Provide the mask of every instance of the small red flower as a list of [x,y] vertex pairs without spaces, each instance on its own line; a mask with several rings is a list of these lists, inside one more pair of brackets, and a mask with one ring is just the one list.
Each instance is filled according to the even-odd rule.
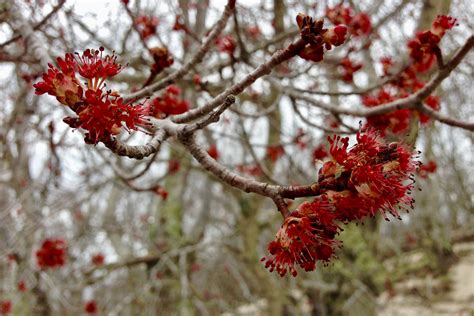
[[46,268],[55,268],[60,267],[65,265],[66,259],[66,255],[67,247],[66,242],[62,239],[47,239],[44,240],[40,249],[36,251],[37,262],[39,267],[43,269]]
[[90,300],[84,304],[84,311],[88,314],[95,314],[99,311],[98,310],[97,304],[95,300]]
[[93,255],[91,259],[92,263],[97,266],[100,266],[104,264],[105,260],[105,256],[101,253],[96,253],[98,254]]
[[213,144],[208,148],[207,152],[214,160],[218,160],[219,158],[219,153],[216,145],[214,144]]
[[352,8],[348,6],[344,6],[342,3],[332,7],[326,7],[326,16],[333,24],[337,25],[344,24],[349,27],[349,32],[354,36],[366,36],[372,32],[372,27],[371,23],[370,18],[367,13],[363,12],[355,15]]
[[433,23],[432,22],[431,32],[436,35],[440,37],[444,36],[446,30],[450,30],[451,29],[456,25],[457,25],[457,19],[454,18],[450,16],[443,15],[439,15]]
[[372,27],[371,23],[370,18],[367,13],[363,12],[361,12],[353,17],[351,24],[350,23],[351,33],[355,36],[369,35],[372,31]]
[[315,201],[311,203],[307,202],[302,204],[297,211],[292,212],[285,220],[277,234],[275,240],[269,243],[268,248],[270,255],[265,257],[261,260],[272,273],[275,269],[280,276],[285,276],[288,271],[293,277],[297,275],[296,265],[307,271],[315,270],[317,261],[329,262],[334,253],[334,247],[339,244],[334,238],[341,228],[334,222],[335,218],[334,213],[329,210],[329,204],[321,201]]
[[4,300],[0,301],[0,314],[5,315],[10,314],[12,311],[12,302],[9,300]]
[[142,38],[146,40],[147,39],[156,33],[159,22],[158,18],[157,18],[153,16],[140,16],[136,18],[135,23],[140,32]]
[[19,281],[17,286],[18,290],[18,291],[22,292],[26,292],[27,290],[26,284],[25,281],[21,280],[22,281]]
[[343,72],[342,76],[342,80],[348,82],[353,82],[353,74],[358,71],[364,66],[360,63],[353,62],[350,58],[346,57],[339,62],[339,64],[342,68]]
[[47,72],[43,74],[42,79],[44,80],[32,85],[35,89],[35,94],[40,95],[47,93],[50,95],[55,96],[59,102],[65,105],[73,106],[81,100],[83,92],[83,88],[75,76],[76,64],[72,54],[66,54],[65,60],[58,57],[57,62],[59,69],[50,64],[48,66],[49,68]]
[[151,68],[152,73],[157,74],[169,67],[174,63],[174,59],[173,58],[166,47],[155,47],[150,49],[154,62],[154,63]]
[[437,165],[435,161],[431,160],[425,164],[421,164],[417,171],[418,175],[422,178],[427,178],[430,173],[432,173],[436,172],[437,168]]
[[306,41],[307,43],[306,47],[299,52],[299,56],[304,59],[310,60],[316,62],[323,60],[324,54],[324,50],[328,50],[332,49],[332,46],[338,46],[343,44],[346,39],[347,27],[343,25],[337,25],[328,29],[323,28],[324,21],[322,19],[318,20],[314,20],[309,16],[301,13],[297,15],[296,19],[302,39]]
[[259,39],[261,35],[261,31],[259,27],[255,25],[256,26],[251,26],[245,29],[246,32],[249,36],[251,39],[255,40]]
[[267,153],[266,151],[267,158],[273,162],[276,162],[279,158],[285,154],[285,153],[284,149],[282,145],[275,145],[267,147]]
[[321,144],[314,149],[312,154],[313,162],[322,160],[328,156],[328,153],[324,144]]
[[123,69],[122,65],[117,63],[117,57],[114,52],[112,55],[103,55],[104,48],[100,46],[99,50],[91,49],[87,49],[80,55],[76,53],[77,70],[81,76],[89,80],[96,79],[95,84],[91,87],[89,84],[89,89],[94,89],[100,88],[102,82],[107,78],[115,76]]
[[108,140],[110,136],[119,134],[122,127],[131,130],[137,130],[146,123],[143,117],[149,113],[148,107],[144,105],[133,105],[130,103],[123,104],[123,99],[109,92],[102,94],[102,90],[87,90],[85,94],[85,101],[84,105],[76,109],[79,117],[75,118],[68,117],[64,120],[71,128],[82,128],[88,131],[85,138],[86,143],[93,144],[97,144],[99,141]]
[[180,167],[180,162],[177,160],[172,159],[168,161],[168,172],[169,174],[173,174],[179,171]]
[[150,190],[163,199],[161,200],[166,200],[168,196],[169,193],[161,186],[159,186],[159,185],[155,187]]
[[157,97],[151,101],[150,105],[150,109],[151,115],[160,118],[164,118],[170,115],[175,115],[184,113],[189,110],[189,105],[188,101],[180,99],[179,96],[181,92],[181,89],[175,85],[171,85],[166,88],[164,93],[159,97]]
[[230,35],[226,35],[216,39],[216,43],[217,47],[220,52],[226,53],[231,56],[233,55],[236,48],[236,46],[234,38]]

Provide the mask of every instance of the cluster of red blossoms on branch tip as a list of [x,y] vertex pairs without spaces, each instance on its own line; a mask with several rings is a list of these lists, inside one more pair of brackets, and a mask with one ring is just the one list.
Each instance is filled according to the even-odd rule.
[[[430,30],[417,33],[416,38],[408,42],[409,53],[412,62],[406,67],[392,80],[391,80],[374,95],[362,96],[362,102],[367,107],[374,107],[406,97],[424,87],[425,83],[418,78],[419,74],[429,71],[432,67],[436,58],[436,51],[439,50],[438,44],[445,33],[445,31],[451,29],[456,23],[456,19],[448,16],[438,16],[436,20],[434,21]],[[387,132],[398,134],[406,132],[413,116],[418,116],[422,124],[426,123],[430,121],[429,116],[410,109],[403,109],[389,113],[380,115],[372,116],[367,119],[367,125],[375,128],[379,130],[383,133]],[[440,99],[436,96],[430,95],[422,102],[427,106],[436,111],[440,110]],[[390,57],[385,57],[381,59],[384,75],[388,76],[394,72],[392,68],[394,63]]]
[[345,6],[342,4],[338,4],[337,6],[331,7],[326,8],[326,16],[334,25],[338,25],[343,24],[348,26],[350,34],[354,36],[364,36],[369,35],[372,31],[372,25],[369,17],[367,13],[363,12],[354,15],[353,9],[349,6]]
[[[105,89],[105,80],[118,74],[123,68],[117,61],[115,54],[109,55],[104,55],[104,48],[100,46],[100,50],[87,49],[81,54],[66,54],[64,59],[58,57],[57,62],[59,69],[49,63],[49,70],[42,76],[43,81],[34,84],[36,94],[41,95],[45,93],[56,97],[59,102],[70,107],[76,113],[78,117],[66,117],[63,121],[73,128],[82,128],[86,130],[85,141],[90,144],[96,144],[100,141],[108,141],[112,135],[118,135],[123,127],[128,130],[137,130],[141,126],[147,125],[144,116],[148,114],[148,108],[142,104],[136,105],[125,103],[117,92]],[[76,76],[76,72],[87,81],[84,86]]]
[[410,56],[414,62],[415,66],[418,71],[426,71],[430,69],[436,58],[436,52],[439,48],[438,45],[447,30],[453,28],[456,24],[457,20],[449,16],[438,16],[436,20],[434,21],[430,30],[423,31],[416,34],[416,38],[409,41],[408,46]]
[[346,41],[347,27],[343,25],[339,25],[329,28],[323,28],[324,23],[324,19],[315,20],[311,17],[301,13],[297,15],[296,20],[303,40],[307,43],[303,50],[299,51],[299,56],[304,59],[316,62],[323,60],[324,55],[324,51],[332,49],[332,46],[340,46]]
[[158,18],[157,18],[153,16],[140,16],[135,19],[135,23],[143,39],[145,40],[149,38],[153,35],[156,34],[157,28],[159,22]]
[[353,82],[353,77],[354,73],[360,70],[363,66],[363,64],[352,61],[349,57],[347,57],[342,59],[339,63],[339,66],[340,64],[342,70],[342,74],[341,79],[346,82],[350,82],[349,83]]
[[406,209],[413,208],[413,199],[409,196],[414,186],[413,175],[419,163],[415,160],[416,156],[401,143],[386,143],[372,128],[357,133],[357,143],[349,149],[349,139],[336,136],[330,138],[330,148],[329,152],[331,159],[325,162],[319,172],[318,185],[320,194],[311,202],[305,202],[286,217],[274,240],[268,246],[269,255],[261,259],[271,271],[276,270],[282,277],[288,272],[295,276],[297,275],[296,265],[308,272],[314,270],[318,261],[328,263],[341,243],[335,238],[342,229],[340,225],[374,216],[380,212],[388,221],[387,212],[400,219],[397,209]]
[[159,118],[165,118],[170,115],[175,115],[184,113],[189,110],[189,102],[180,98],[181,90],[178,86],[174,85],[170,85],[165,89],[164,93],[160,96],[155,98],[149,102],[149,107],[150,115]]
[[63,266],[66,261],[67,243],[62,239],[47,239],[43,241],[41,248],[36,251],[37,263],[40,268],[55,268]]

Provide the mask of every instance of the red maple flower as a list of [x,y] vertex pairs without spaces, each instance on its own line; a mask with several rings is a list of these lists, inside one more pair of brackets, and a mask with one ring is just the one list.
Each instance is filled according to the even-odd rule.
[[[333,161],[327,161],[320,171],[319,183],[332,191],[338,189],[339,193],[329,193],[329,199],[336,204],[337,209],[349,209],[346,213],[354,212],[352,217],[346,217],[346,220],[359,219],[368,215],[374,216],[378,210],[383,213],[388,212],[399,218],[398,212],[394,210],[396,206],[403,209],[412,208],[413,200],[409,195],[414,183],[406,181],[411,179],[417,166],[412,153],[405,146],[396,143],[386,144],[373,129],[357,133],[357,143],[348,150],[348,138],[333,137],[330,141],[331,145],[330,151]],[[356,198],[361,198],[363,203],[355,203]],[[362,206],[366,210],[356,210]],[[338,203],[343,203],[339,207]]]
[[372,31],[372,27],[370,18],[367,13],[363,12],[361,12],[353,17],[352,21],[350,24],[350,30],[352,35],[356,36],[369,35]]
[[103,55],[104,47],[100,47],[99,50],[91,49],[87,49],[80,55],[76,53],[77,70],[81,76],[89,80],[95,80],[92,84],[88,84],[89,89],[95,90],[101,88],[101,84],[105,79],[118,75],[124,67],[117,63],[117,57],[114,52],[112,55]]
[[179,161],[174,159],[170,159],[168,162],[168,173],[173,174],[179,171],[180,167],[180,163]]
[[214,160],[218,160],[219,158],[219,153],[216,145],[214,144],[213,144],[208,148],[207,152]]
[[341,3],[333,7],[327,7],[326,10],[326,16],[334,25],[343,24],[350,25],[352,21],[353,17],[353,13],[352,8],[348,7],[350,6],[345,6]]
[[432,173],[436,172],[437,168],[437,165],[435,161],[431,160],[424,164],[421,164],[417,171],[418,175],[422,178],[427,178],[430,173]]
[[158,185],[154,187],[149,190],[151,191],[162,198],[162,200],[166,200],[169,194],[162,186]]
[[216,44],[219,51],[225,53],[226,53],[231,56],[233,55],[236,48],[236,44],[234,38],[230,35],[226,35],[224,36],[218,37],[216,40]]
[[239,172],[243,173],[248,174],[254,177],[258,177],[262,176],[263,172],[260,166],[258,165],[237,165],[236,168]]
[[3,300],[1,301],[0,302],[0,314],[2,315],[6,315],[11,313],[12,311],[12,302],[9,300]]
[[171,85],[166,88],[164,93],[160,96],[152,100],[150,104],[150,111],[151,115],[160,118],[164,118],[170,115],[175,115],[184,113],[189,110],[189,105],[188,101],[179,98],[180,92],[181,94],[181,89],[175,85]]
[[100,253],[96,253],[98,254],[93,255],[91,259],[92,263],[97,266],[99,266],[103,265],[105,261],[105,257],[104,254]]
[[97,144],[99,141],[108,140],[110,136],[119,134],[123,126],[128,130],[138,130],[139,126],[142,126],[146,124],[144,117],[149,111],[148,107],[144,105],[133,105],[130,103],[123,103],[123,99],[110,92],[103,94],[101,90],[87,90],[85,94],[85,103],[79,108],[75,110],[78,114],[78,118],[67,118],[64,121],[73,128],[82,128],[88,131],[85,138],[86,143],[93,144]]
[[64,265],[66,261],[66,255],[67,247],[66,242],[62,239],[45,239],[42,244],[41,248],[36,251],[37,263],[40,268],[55,268],[60,267]]
[[440,37],[444,36],[446,30],[450,30],[451,29],[456,25],[457,25],[457,19],[454,18],[450,16],[442,15],[438,15],[434,22],[432,23],[431,32],[436,35]]
[[173,58],[166,47],[155,47],[150,49],[154,62],[154,63],[151,68],[152,73],[157,74],[159,73],[166,68],[170,67],[174,62]]
[[254,26],[250,26],[245,29],[245,31],[250,38],[254,40],[258,40],[261,35],[262,34],[260,28],[256,25]]
[[342,78],[343,81],[349,82],[353,82],[353,74],[358,71],[364,66],[360,63],[353,62],[350,58],[347,57],[342,59],[339,63],[343,71]]
[[[124,68],[116,62],[117,57],[113,54],[103,56],[104,47],[100,47],[98,50],[86,49],[82,55],[76,54],[76,59],[72,54],[66,53],[65,59],[57,58],[59,69],[50,64],[48,72],[43,75],[43,81],[39,82],[34,85],[37,94],[47,93],[56,97],[58,101],[69,106],[79,117],[67,117],[63,120],[73,128],[85,128],[88,132],[85,137],[86,143],[95,144],[100,141],[108,140],[110,136],[118,134],[123,126],[126,130],[134,130],[146,123],[143,117],[149,113],[148,108],[142,105],[135,106],[130,103],[124,104],[118,93],[109,91],[104,93],[105,79],[116,75]],[[75,76],[76,71],[88,81],[85,89]]]
[[277,233],[275,240],[269,243],[268,250],[270,254],[261,260],[272,273],[275,269],[280,276],[285,276],[287,272],[294,276],[298,274],[295,266],[299,266],[306,271],[311,271],[315,269],[317,261],[329,262],[334,253],[334,247],[339,244],[334,238],[341,228],[334,222],[335,218],[334,213],[329,210],[329,204],[316,200],[317,201],[303,203],[299,208],[288,216]]
[[394,64],[393,59],[390,57],[382,57],[380,60],[381,65],[382,63],[383,71],[385,76],[390,74],[393,66]]
[[76,65],[72,54],[66,54],[65,59],[57,58],[57,62],[59,69],[48,63],[49,70],[41,76],[43,80],[33,85],[35,89],[35,94],[40,95],[47,93],[50,95],[55,96],[58,101],[65,105],[73,106],[81,100],[83,92],[82,86],[76,78],[75,75]]
[[333,24],[337,25],[344,24],[348,26],[350,33],[354,36],[358,36],[367,35],[372,32],[372,27],[371,23],[370,18],[367,13],[363,12],[355,15],[352,8],[348,6],[344,6],[342,3],[332,7],[326,7],[326,16]]
[[341,24],[328,29],[323,27],[324,23],[324,19],[317,20],[313,20],[313,18],[301,13],[296,16],[297,24],[299,28],[302,39],[307,42],[306,46],[298,54],[301,58],[317,62],[323,60],[324,54],[324,50],[331,50],[333,46],[341,46],[346,40],[347,27]]
[[267,147],[267,151],[266,152],[267,158],[273,162],[276,162],[279,158],[285,154],[285,153],[284,149],[282,145],[273,145]]
[[27,290],[26,284],[25,281],[21,280],[18,282],[17,289],[18,287],[18,291],[22,292],[26,292]]
[[95,300],[89,300],[91,301],[87,301],[84,305],[84,311],[88,314],[95,314],[99,311],[98,310],[97,304]]
[[156,33],[159,22],[158,18],[157,18],[153,16],[140,16],[135,19],[135,23],[143,39],[147,39]]
[[312,153],[312,155],[313,161],[317,161],[322,160],[328,156],[328,153],[324,144],[321,144],[315,148]]

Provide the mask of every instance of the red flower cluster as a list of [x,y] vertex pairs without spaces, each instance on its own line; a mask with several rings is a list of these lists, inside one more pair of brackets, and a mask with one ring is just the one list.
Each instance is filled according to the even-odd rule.
[[335,214],[331,211],[331,207],[327,202],[320,200],[316,200],[312,203],[307,202],[300,205],[299,209],[293,212],[287,217],[276,235],[276,239],[269,243],[268,248],[270,255],[261,259],[272,273],[275,269],[280,276],[285,276],[288,271],[292,276],[297,276],[296,264],[306,271],[311,271],[315,269],[317,261],[329,262],[334,253],[334,246],[339,244],[334,238],[337,234],[340,228],[335,222]]
[[157,28],[159,22],[158,18],[157,18],[153,16],[140,16],[135,19],[135,24],[137,27],[143,39],[147,39],[153,35],[156,34]]
[[334,25],[338,25],[343,24],[347,25],[350,33],[354,36],[361,36],[370,34],[372,31],[372,27],[370,19],[367,13],[363,12],[354,15],[353,9],[349,6],[345,6],[341,3],[333,7],[326,7],[326,16]]
[[366,130],[357,134],[357,144],[349,149],[349,137],[343,138],[336,136],[329,139],[331,160],[325,162],[319,172],[318,182],[321,193],[312,203],[304,203],[287,217],[277,234],[276,239],[269,244],[268,249],[270,255],[262,259],[271,271],[275,270],[283,277],[288,270],[294,277],[296,273],[295,264],[299,266],[306,271],[314,270],[318,261],[328,262],[334,254],[335,248],[341,244],[335,238],[341,229],[339,224],[375,216],[377,212],[381,212],[387,220],[387,212],[400,219],[397,208],[406,209],[413,206],[413,200],[409,195],[413,187],[413,174],[417,165],[411,152],[399,143],[385,144],[374,130]]
[[328,50],[332,49],[332,46],[341,46],[346,40],[347,27],[343,25],[338,25],[329,29],[323,28],[324,20],[322,19],[315,21],[310,17],[301,13],[297,15],[296,19],[301,35],[302,39],[306,41],[307,43],[306,47],[299,53],[299,56],[304,59],[316,62],[323,60],[324,54],[324,49]]
[[105,256],[101,253],[96,253],[98,254],[93,255],[91,259],[92,263],[97,266],[100,266],[104,264],[105,260]]
[[[435,53],[438,44],[446,30],[450,29],[456,24],[456,19],[446,16],[438,16],[432,25],[431,29],[426,31],[417,33],[416,38],[409,41],[408,45],[412,62],[395,78],[389,82],[374,96],[363,96],[362,99],[363,104],[368,107],[375,107],[393,101],[397,99],[404,98],[424,87],[425,83],[418,79],[418,74],[429,70],[432,66],[436,58]],[[411,120],[414,115],[419,116],[421,123],[426,123],[430,121],[429,117],[425,114],[410,110],[404,109],[381,115],[374,116],[367,118],[367,125],[372,126],[380,130],[384,133],[388,131],[395,134],[405,132],[409,126]],[[430,95],[424,101],[425,105],[437,111],[440,109],[440,99],[436,96]],[[391,75],[393,64],[391,57],[386,57],[381,60],[384,76]]]
[[150,115],[154,116],[158,118],[165,118],[170,115],[174,115],[181,114],[189,110],[189,105],[188,101],[180,99],[179,96],[181,93],[181,89],[174,85],[169,85],[165,90],[163,95],[152,100],[150,104]]
[[175,20],[175,22],[172,29],[175,31],[179,31],[184,30],[182,31],[187,31],[187,27],[186,26],[182,20],[182,19],[180,15],[176,15]]
[[427,178],[430,173],[432,173],[436,172],[437,168],[437,165],[435,161],[430,160],[425,164],[421,164],[417,171],[418,175],[422,178]]
[[328,153],[324,144],[321,144],[315,148],[312,153],[313,162],[322,160],[327,157],[328,157]]
[[170,54],[167,48],[163,47],[155,47],[150,49],[154,62],[153,66],[152,64],[151,70],[153,74],[157,74],[159,73],[166,68],[170,67],[174,62],[173,58]]
[[276,162],[279,158],[285,154],[285,151],[282,145],[271,145],[273,146],[268,146],[266,151],[266,155],[269,160],[273,162]]
[[62,239],[47,239],[44,240],[40,249],[36,253],[37,261],[39,268],[55,268],[60,267],[64,265],[66,261],[66,255],[67,247],[66,242]]
[[244,173],[257,178],[261,176],[262,176],[263,172],[259,165],[237,165],[236,168],[236,170],[242,173]]
[[162,198],[162,200],[166,200],[169,194],[162,186],[158,185],[154,187],[149,190],[151,191]]
[[431,29],[416,34],[416,38],[409,41],[408,44],[409,53],[417,70],[423,72],[429,70],[433,64],[436,58],[435,52],[438,48],[438,45],[445,33],[445,31],[450,29],[456,25],[456,19],[449,16],[438,16],[436,20],[433,23]]
[[88,314],[95,314],[99,311],[98,310],[97,304],[95,300],[90,300],[84,304],[84,311]]
[[339,63],[341,67],[342,71],[342,80],[348,82],[353,82],[353,74],[361,69],[364,66],[360,63],[357,63],[352,61],[349,57],[347,57],[342,59]]
[[17,285],[18,291],[22,292],[26,292],[27,290],[26,284],[25,281],[21,280],[22,281],[19,281]]
[[219,158],[219,153],[216,145],[214,144],[212,144],[208,149],[207,151],[208,155],[214,159],[214,160],[218,160]]
[[168,172],[169,174],[173,174],[179,171],[180,167],[180,163],[179,161],[174,159],[170,159],[168,162]]
[[262,34],[262,33],[260,29],[257,25],[253,26],[250,26],[245,29],[246,34],[250,37],[250,39],[254,40],[258,40]]
[[236,44],[234,38],[230,35],[226,35],[224,36],[218,37],[216,40],[216,44],[219,51],[225,53],[226,53],[232,57],[236,48]]
[[[399,133],[403,133],[409,126],[412,115],[412,111],[408,109],[403,109],[392,112],[380,115],[373,116],[367,117],[367,125],[372,127],[380,131],[383,135],[388,130],[392,133],[396,134]],[[390,92],[384,89],[381,89],[376,96],[363,96],[362,99],[364,106],[369,107],[375,107],[395,100],[397,98],[390,94]]]
[[[63,120],[73,128],[83,128],[87,130],[85,141],[91,144],[96,144],[100,141],[106,141],[113,135],[120,133],[122,126],[129,130],[136,130],[147,122],[142,118],[148,114],[148,109],[142,105],[133,105],[129,103],[125,103],[117,92],[108,91],[104,92],[106,79],[115,76],[123,69],[122,65],[118,64],[115,55],[103,55],[104,48],[97,50],[86,49],[82,55],[66,54],[64,59],[57,58],[58,69],[50,64],[47,73],[43,74],[43,80],[34,85],[36,94],[40,95],[47,93],[56,97],[59,102],[70,107],[79,117],[67,117]],[[76,77],[76,71],[88,81],[84,87]]]
[[0,301],[0,313],[1,315],[5,315],[11,313],[12,311],[12,302],[9,300],[2,300],[4,301]]

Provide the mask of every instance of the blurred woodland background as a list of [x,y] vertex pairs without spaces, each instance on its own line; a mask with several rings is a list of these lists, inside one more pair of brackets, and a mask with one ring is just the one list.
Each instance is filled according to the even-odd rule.
[[[9,0],[0,2],[0,277],[0,314],[37,315],[279,315],[474,315],[474,283],[473,132],[434,120],[418,128],[418,122],[400,137],[415,143],[425,167],[416,177],[415,210],[387,222],[381,217],[347,225],[339,238],[345,243],[329,266],[318,265],[316,271],[283,277],[268,272],[260,261],[282,220],[271,199],[241,191],[223,183],[200,166],[178,142],[169,139],[158,153],[141,160],[118,156],[102,144],[86,145],[82,130],[73,130],[62,121],[68,110],[51,97],[35,95],[32,85],[40,80],[48,62],[67,53],[103,46],[108,54],[114,52],[125,69],[107,83],[109,87],[128,94],[169,75],[191,58],[224,10],[224,1],[158,0],[103,1]],[[467,0],[343,1],[355,14],[367,13],[371,29],[326,53],[323,62],[315,63],[296,57],[282,64],[238,95],[236,103],[216,122],[198,134],[199,143],[220,163],[244,176],[271,183],[300,184],[313,183],[326,152],[326,137],[335,132],[352,135],[366,118],[339,114],[310,103],[302,95],[340,109],[362,109],[361,97],[375,91],[385,80],[381,58],[391,56],[396,69],[409,62],[406,43],[419,30],[426,30],[440,13],[458,18],[458,25],[446,33],[440,45],[446,62],[473,33],[474,2]],[[225,28],[202,61],[174,83],[179,87],[179,99],[192,108],[201,106],[300,36],[295,18],[300,11],[315,17],[325,17],[326,8],[336,6],[340,1],[304,1],[258,0],[239,1]],[[474,94],[472,88],[474,57],[471,51],[435,92],[441,99],[441,114],[471,122],[474,118]],[[53,270],[39,267],[37,253],[47,238],[64,241],[66,260]],[[175,63],[153,76],[153,65],[157,47],[167,48]],[[150,136],[123,132],[120,138],[130,144],[144,144]],[[426,81],[436,73],[436,68],[422,75]],[[289,207],[293,208],[305,199],[298,199]],[[45,50],[38,53],[40,43]]]

